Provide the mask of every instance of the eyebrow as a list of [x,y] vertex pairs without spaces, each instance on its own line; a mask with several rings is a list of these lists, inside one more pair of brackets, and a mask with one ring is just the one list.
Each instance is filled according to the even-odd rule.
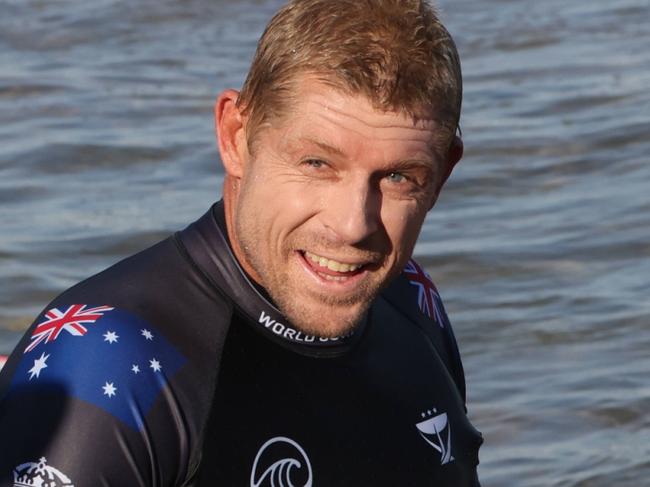
[[302,140],[317,146],[321,149],[331,154],[342,157],[345,156],[345,152],[340,148],[320,140],[309,137],[304,137]]

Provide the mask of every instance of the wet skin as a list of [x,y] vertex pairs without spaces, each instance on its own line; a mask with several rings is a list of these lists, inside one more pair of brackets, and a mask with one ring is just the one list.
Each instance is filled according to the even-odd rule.
[[426,214],[435,202],[444,182],[462,153],[462,145],[441,158],[433,146],[437,128],[433,120],[414,121],[406,114],[376,110],[365,96],[347,94],[313,78],[305,77],[300,83],[290,113],[262,128],[255,136],[254,153],[250,154],[246,137],[246,119],[235,105],[238,92],[231,90],[222,93],[215,107],[220,150],[225,169],[224,196],[229,235],[236,256],[246,271],[265,288],[289,320],[304,332],[321,336],[336,336],[348,332],[360,319],[378,292],[402,270],[411,254]]

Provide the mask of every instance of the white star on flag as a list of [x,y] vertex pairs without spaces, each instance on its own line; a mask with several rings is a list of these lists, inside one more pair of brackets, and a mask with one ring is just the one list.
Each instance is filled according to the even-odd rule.
[[107,331],[103,336],[105,341],[109,342],[111,344],[118,341],[119,336],[114,332],[112,331]]
[[107,395],[109,398],[115,395],[117,390],[113,383],[106,382],[104,386],[102,387],[104,392],[104,395]]
[[134,363],[131,369],[133,373],[138,374],[140,371],[140,369],[138,365]]
[[34,360],[34,364],[32,368],[28,371],[30,374],[29,381],[34,377],[39,378],[40,373],[42,369],[46,368],[47,366],[46,362],[50,355],[46,355],[43,353],[38,359]]
[[144,336],[147,340],[151,340],[153,339],[153,335],[150,331],[146,329],[142,329],[141,332],[142,336]]
[[150,361],[150,368],[154,370],[154,372],[158,372],[160,371],[162,367],[159,361],[154,358],[151,360]]

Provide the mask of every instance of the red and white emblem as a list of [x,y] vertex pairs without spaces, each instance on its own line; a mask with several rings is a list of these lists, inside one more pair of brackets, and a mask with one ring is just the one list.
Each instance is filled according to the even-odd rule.
[[103,316],[103,313],[113,310],[113,307],[103,306],[87,309],[85,305],[76,304],[70,306],[63,312],[56,308],[51,309],[45,313],[46,320],[37,325],[31,337],[31,343],[25,348],[25,353],[29,352],[35,348],[41,342],[49,343],[57,339],[63,330],[74,336],[82,336],[86,334],[87,328],[83,325],[93,323]]
[[436,288],[428,274],[411,258],[405,267],[404,272],[410,283],[412,285],[418,288],[418,304],[420,311],[429,317],[434,319],[442,328],[444,325],[440,305],[441,299]]

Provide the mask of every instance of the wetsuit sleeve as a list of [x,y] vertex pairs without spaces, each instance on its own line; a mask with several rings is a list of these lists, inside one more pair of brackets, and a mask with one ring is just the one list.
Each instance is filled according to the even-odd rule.
[[110,305],[99,304],[56,303],[47,309],[27,332],[3,369],[0,381],[0,486],[28,485],[140,487],[183,485],[188,463],[187,441],[182,412],[174,393],[173,378],[184,365],[185,359],[151,324]]

